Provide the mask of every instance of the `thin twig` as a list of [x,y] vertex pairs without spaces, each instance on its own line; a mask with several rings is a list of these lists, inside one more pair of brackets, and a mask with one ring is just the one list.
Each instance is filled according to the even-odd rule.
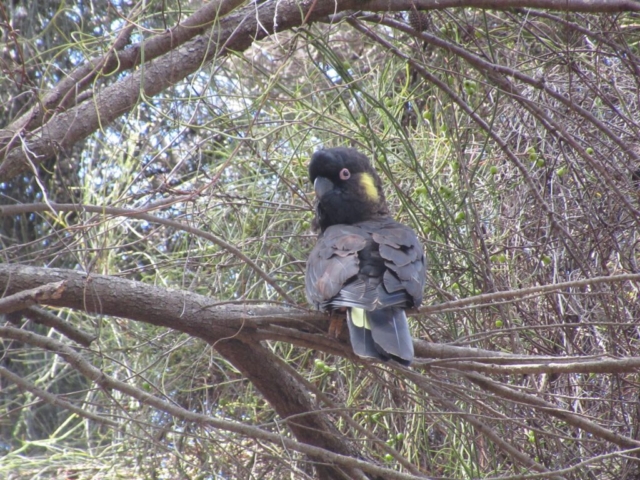
[[52,203],[48,204],[32,204],[10,205],[0,207],[0,216],[11,215],[16,215],[24,213],[52,211],[54,214],[60,211],[91,212],[116,217],[123,217],[134,218],[171,227],[206,239],[219,246],[243,261],[251,268],[284,299],[294,306],[295,302],[280,286],[271,276],[259,267],[256,263],[237,248],[216,235],[177,221],[159,217],[149,214],[143,209],[131,209],[116,207],[87,205],[81,204],[61,204]]

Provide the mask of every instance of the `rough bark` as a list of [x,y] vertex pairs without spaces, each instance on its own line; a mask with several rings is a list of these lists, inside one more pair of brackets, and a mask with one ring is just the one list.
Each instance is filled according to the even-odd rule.
[[[357,360],[351,351],[346,332],[338,341],[327,336],[328,316],[303,309],[261,305],[218,305],[214,299],[186,291],[162,288],[113,276],[89,274],[71,270],[4,264],[0,264],[0,288],[3,298],[53,283],[63,282],[64,290],[61,294],[41,300],[42,304],[131,319],[184,332],[213,344],[220,339],[231,338],[252,344],[263,340],[284,341],[295,345]],[[640,361],[636,358],[601,358],[561,357],[516,355],[473,348],[437,344],[415,339],[416,364],[428,366],[435,361],[439,366],[468,371],[484,371],[530,373],[617,373],[637,371]],[[74,341],[79,340],[62,331],[65,336]],[[620,276],[621,283],[627,276]],[[33,315],[24,313],[29,319]]]
[[[72,308],[92,313],[123,317],[181,331],[205,340],[247,377],[271,405],[300,442],[345,456],[358,458],[357,450],[347,437],[342,436],[301,380],[295,374],[281,367],[277,358],[259,342],[263,339],[285,340],[312,348],[337,354],[350,355],[349,346],[324,336],[308,333],[322,331],[318,326],[327,321],[325,316],[279,307],[216,305],[210,298],[188,292],[157,287],[121,278],[83,273],[71,270],[0,264],[0,288],[5,299],[31,290],[39,292],[56,284],[55,295],[39,295],[27,294],[29,298],[48,305]],[[535,357],[500,354],[474,349],[431,344],[416,341],[416,353],[424,358],[439,358],[437,365],[441,368],[482,371],[483,365],[504,366],[504,373],[509,373],[509,367],[534,369],[539,373],[545,371],[604,371],[609,372],[636,371],[638,359],[590,359],[582,366],[580,359]],[[310,456],[315,462],[318,479],[369,478],[355,466],[351,468],[328,464],[322,458]],[[469,379],[487,390],[492,390],[486,382],[476,382],[481,376],[474,374],[466,374]],[[597,426],[579,424],[580,428],[600,432]],[[530,400],[537,406],[548,408],[548,404]],[[411,378],[425,380],[417,373],[411,372]],[[631,444],[623,438],[624,442],[614,442],[626,447]],[[71,338],[59,324],[57,330]],[[5,302],[11,312],[11,302]],[[565,417],[571,414],[560,411]]]
[[[43,303],[136,320],[178,330],[203,339],[209,343],[246,376],[284,420],[294,417],[286,423],[299,441],[343,455],[357,457],[357,451],[333,425],[300,382],[281,368],[271,352],[252,339],[256,326],[249,317],[257,313],[267,313],[259,307],[248,313],[231,306],[208,308],[212,300],[200,295],[168,289],[164,289],[120,278],[101,275],[91,275],[69,270],[42,268],[5,264],[0,266],[0,288],[6,297],[34,290],[28,285],[37,285],[36,289],[49,285],[65,286],[59,294],[38,297]],[[365,474],[360,471],[343,470],[335,465],[316,464],[319,479],[357,478]]]
[[[283,419],[299,441],[345,455],[358,457],[357,451],[330,421],[331,417],[322,412],[319,405],[312,400],[307,390],[292,376],[282,369],[268,350],[258,343],[248,344],[233,339],[219,342],[214,345],[215,349],[244,374],[274,408],[278,414]],[[318,463],[314,466],[319,478],[328,480],[357,478],[362,472],[345,471],[335,466]]]
[[[259,5],[252,3],[225,17],[210,31],[176,47],[171,41],[160,39],[150,61],[146,61],[145,67],[91,95],[83,95],[81,103],[63,101],[66,93],[74,91],[74,85],[68,85],[60,92],[44,97],[48,102],[59,106],[58,112],[37,129],[28,132],[24,127],[43,116],[35,110],[0,132],[0,142],[6,144],[0,151],[3,162],[0,166],[0,179],[9,179],[28,168],[53,158],[59,151],[65,151],[97,130],[108,125],[120,116],[132,110],[139,101],[157,94],[180,81],[214,59],[225,56],[229,51],[243,52],[254,42],[270,35],[316,21],[329,21],[332,15],[352,10],[382,11],[427,10],[461,7],[470,7],[491,9],[536,8],[586,12],[607,12],[640,11],[640,3],[632,0],[483,0],[407,0],[390,2],[386,0],[303,0],[284,0]],[[90,62],[81,75],[77,75],[80,91],[89,84],[85,79],[91,77],[99,64],[106,72],[113,61],[108,57]],[[222,14],[233,9],[237,2],[220,2]],[[132,54],[126,67],[131,68],[137,65],[137,54]],[[188,32],[180,31],[178,43],[191,36]]]

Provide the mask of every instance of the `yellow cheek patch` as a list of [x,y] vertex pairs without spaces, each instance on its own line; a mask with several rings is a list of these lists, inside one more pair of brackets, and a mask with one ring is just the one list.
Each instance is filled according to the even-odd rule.
[[379,202],[379,194],[375,184],[374,178],[368,173],[362,173],[360,177],[360,182],[363,188],[368,199],[373,202]]

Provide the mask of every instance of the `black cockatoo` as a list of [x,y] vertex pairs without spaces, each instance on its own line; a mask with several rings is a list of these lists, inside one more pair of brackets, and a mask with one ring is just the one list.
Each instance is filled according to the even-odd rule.
[[385,361],[393,359],[404,365],[409,365],[413,359],[414,353],[412,338],[409,331],[405,309],[420,306],[425,282],[425,259],[423,249],[414,231],[390,217],[380,178],[366,156],[351,148],[332,148],[318,151],[313,154],[309,167],[309,175],[316,193],[316,215],[313,226],[320,231],[317,242],[308,259],[305,280],[307,299],[317,308],[324,311],[346,310],[351,342],[355,353],[360,356],[376,358]]

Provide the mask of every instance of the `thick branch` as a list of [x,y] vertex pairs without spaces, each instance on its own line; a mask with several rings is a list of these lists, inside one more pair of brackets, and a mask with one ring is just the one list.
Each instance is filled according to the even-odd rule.
[[60,299],[65,289],[64,281],[58,281],[38,286],[34,288],[19,291],[13,294],[0,299],[0,313],[6,314],[19,311],[39,303],[48,303],[48,301]]
[[[113,276],[87,274],[71,270],[43,268],[18,265],[0,264],[0,290],[5,295],[11,295],[52,283],[63,281],[66,288],[60,298],[46,300],[47,305],[72,308],[90,313],[97,313],[131,319],[184,332],[214,344],[221,339],[233,338],[254,343],[259,340],[282,340],[303,347],[348,357],[353,361],[360,361],[350,350],[346,334],[338,341],[323,334],[327,329],[328,317],[324,314],[290,308],[253,305],[220,304],[207,297],[189,292],[160,288]],[[616,373],[638,371],[638,358],[559,357],[522,356],[474,348],[435,344],[420,340],[413,340],[417,357],[416,365],[454,367],[466,370],[477,364],[479,372],[502,364],[507,371],[512,364],[521,374],[529,370],[533,373],[570,373],[583,372]],[[486,363],[490,367],[479,367]]]
[[[71,270],[42,268],[18,265],[0,264],[0,290],[6,295],[11,295],[43,285],[64,281],[65,289],[58,298],[51,298],[46,301],[48,305],[71,308],[91,313],[96,313],[131,319],[184,332],[212,343],[222,338],[250,336],[255,327],[251,320],[256,317],[277,319],[286,314],[289,319],[295,310],[254,307],[249,310],[246,306],[226,305],[210,308],[214,302],[208,297],[188,292],[161,288],[113,276],[88,274]],[[324,320],[324,315],[317,313],[303,316],[308,320]]]
[[31,164],[35,165],[52,158],[58,151],[68,149],[100,128],[104,128],[120,116],[132,110],[139,101],[157,94],[196,71],[214,58],[225,55],[230,51],[244,51],[255,41],[266,37],[277,31],[285,31],[309,22],[328,19],[333,14],[350,10],[387,11],[399,11],[417,9],[430,10],[457,7],[468,7],[502,9],[521,8],[537,8],[591,12],[640,11],[640,2],[629,0],[443,0],[436,2],[429,0],[407,0],[390,2],[386,0],[281,0],[258,5],[252,3],[237,12],[226,17],[207,35],[201,35],[151,62],[147,62],[145,67],[106,88],[92,99],[54,116],[45,124],[26,138],[22,132],[13,132],[17,136],[0,167],[0,178],[11,178],[25,169]]
[[86,212],[96,213],[100,215],[119,216],[139,219],[152,223],[165,225],[203,238],[222,248],[241,260],[246,264],[287,301],[293,305],[294,301],[271,276],[262,269],[239,249],[218,236],[172,219],[163,218],[147,213],[147,210],[139,210],[124,208],[77,204],[58,204],[49,202],[38,204],[25,204],[0,206],[0,216],[8,216],[22,214],[29,212],[52,212],[56,213],[61,211]]
[[45,118],[45,112],[70,108],[80,92],[88,87],[101,75],[115,75],[138,66],[142,61],[149,62],[202,33],[217,20],[230,12],[244,2],[244,0],[220,0],[208,2],[181,23],[169,30],[137,44],[128,46],[124,49],[124,44],[120,45],[120,40],[128,40],[132,27],[128,27],[120,36],[113,48],[105,55],[88,61],[66,76],[29,111],[10,125],[5,131],[12,135],[24,130],[30,131],[47,121],[49,117]]
[[152,395],[127,383],[118,380],[106,374],[101,370],[93,365],[73,349],[54,339],[40,336],[30,332],[9,327],[0,327],[0,337],[9,338],[52,351],[61,356],[80,373],[106,390],[116,390],[136,399],[142,403],[158,409],[178,418],[219,429],[236,433],[251,438],[259,439],[285,446],[286,448],[306,454],[313,458],[319,459],[331,465],[339,465],[345,467],[347,471],[354,469],[360,469],[386,479],[411,480],[420,480],[428,477],[405,474],[377,466],[369,462],[351,457],[334,453],[321,448],[294,441],[280,434],[268,432],[257,427],[236,422],[221,420],[201,414],[195,413]]
[[[299,441],[334,452],[354,457],[358,456],[357,451],[330,421],[330,417],[323,413],[318,404],[312,400],[306,388],[275,361],[274,355],[258,343],[247,345],[237,340],[225,340],[214,344],[215,348],[250,380],[283,419],[294,417],[286,422]],[[316,468],[320,479],[332,480],[354,478],[354,473],[344,474],[333,466],[317,464]],[[322,460],[321,456],[315,460]]]

